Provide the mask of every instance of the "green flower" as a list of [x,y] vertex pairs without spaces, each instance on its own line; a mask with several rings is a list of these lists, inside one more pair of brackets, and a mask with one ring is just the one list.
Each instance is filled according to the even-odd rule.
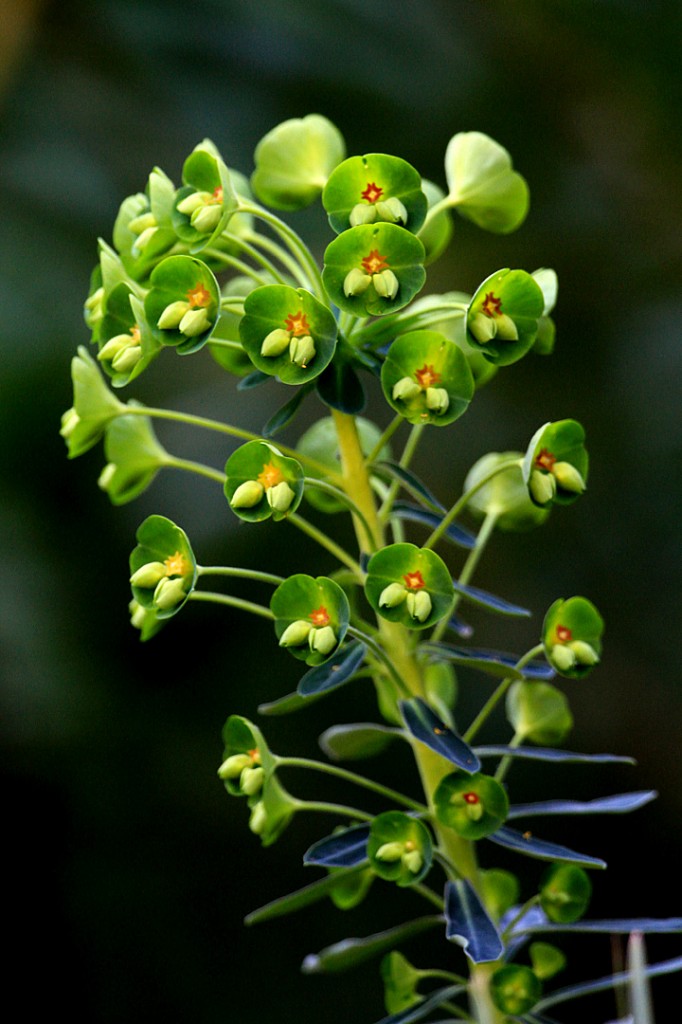
[[[169,456],[156,439],[152,427],[151,420],[147,417],[129,414],[120,416],[106,427],[104,450],[108,461],[98,480],[99,487],[107,492],[112,503],[116,505],[127,503],[140,495],[151,483],[159,470],[169,463]],[[132,401],[129,405],[138,405]]]
[[253,191],[261,201],[274,208],[284,210],[296,210],[310,205],[320,194],[333,170],[345,156],[345,143],[338,129],[322,115],[312,114],[302,118],[290,119],[276,126],[259,141],[254,154],[255,170],[251,179]]
[[168,257],[156,266],[150,277],[151,288],[145,299],[144,308],[147,320],[158,343],[175,346],[181,355],[196,352],[208,339],[217,321],[220,308],[220,293],[218,284],[212,272],[202,260],[190,256],[179,255]]
[[147,322],[142,301],[132,292],[126,283],[122,282],[113,288],[107,299],[106,308],[98,334],[99,349],[97,359],[110,377],[114,387],[122,387],[141,374],[160,351],[161,346],[152,333]]
[[422,822],[400,811],[390,811],[379,815],[372,821],[368,843],[368,855],[371,866],[377,875],[386,880],[395,882],[402,887],[418,883],[425,877],[431,866],[433,853],[430,833]]
[[474,393],[474,381],[467,360],[459,347],[439,333],[431,330],[412,331],[397,338],[390,347],[382,368],[382,385],[386,399],[393,408],[413,424],[427,423],[444,426],[452,422],[465,412]]
[[[141,524],[136,535],[138,542],[130,557],[130,581],[134,600],[141,609],[154,615],[156,619],[162,620],[176,614],[185,602],[196,583],[197,575],[196,561],[186,534],[183,530],[166,518],[158,515],[152,515]],[[139,625],[144,626],[145,622],[142,617]]]
[[601,638],[604,628],[603,620],[594,605],[584,597],[574,597],[567,600],[559,599],[548,610],[543,624],[542,639],[547,659],[560,675],[570,678],[581,678],[587,675],[600,660],[601,652]]
[[495,971],[490,981],[490,994],[495,1006],[505,1014],[512,1014],[516,1016],[527,1013],[538,1001],[542,993],[542,986],[540,981],[532,970],[524,965],[508,964]]
[[450,573],[442,559],[430,549],[421,549],[410,543],[388,545],[373,555],[368,564],[365,591],[368,601],[376,613],[390,621],[396,621],[412,629],[423,629],[432,625],[448,613],[454,594]]
[[461,772],[453,772],[442,779],[437,788],[434,797],[436,812],[439,821],[467,839],[476,840],[495,832],[504,822],[509,812],[509,803],[505,790],[493,777],[478,773],[464,777]]
[[581,425],[575,420],[564,420],[551,423],[547,423],[538,429],[531,440],[523,462],[523,476],[533,502],[541,508],[551,503],[568,504],[574,501],[586,488],[588,468],[588,455],[584,445],[585,434]]
[[445,168],[449,191],[449,205],[454,206],[462,216],[472,221],[485,230],[505,234],[515,230],[525,219],[529,206],[529,190],[524,178],[513,169],[510,155],[500,144],[485,134],[478,132],[463,132],[455,135],[449,142],[445,157]]
[[543,876],[540,887],[540,903],[548,918],[555,923],[572,923],[580,919],[588,908],[592,893],[592,884],[588,875],[583,869],[576,865],[564,863],[565,864],[554,864]]
[[272,517],[276,522],[297,509],[303,494],[303,470],[295,459],[284,457],[274,445],[259,441],[251,441],[237,449],[228,460],[225,467],[226,474],[225,493],[231,508],[238,517],[248,522],[259,522]]
[[85,347],[81,346],[78,350],[78,355],[72,358],[71,367],[74,398],[74,405],[62,415],[60,433],[67,445],[69,458],[74,458],[93,447],[104,435],[106,429],[112,420],[124,413],[126,407],[111,392],[97,366]]
[[504,269],[493,274],[480,285],[470,303],[467,315],[468,341],[492,362],[499,365],[508,365],[520,359],[533,345],[538,329],[538,320],[542,315],[544,307],[544,298],[541,288],[531,275],[521,270]]
[[383,222],[400,225],[415,233],[420,229],[426,215],[427,203],[419,173],[406,161],[390,155],[373,153],[368,155],[351,157],[339,164],[331,174],[322,194],[322,203],[328,214],[331,226],[338,233],[359,225]]
[[313,578],[303,574],[296,574],[285,580],[274,592],[270,605],[275,618],[275,630],[280,645],[288,649],[292,655],[312,666],[318,665],[328,660],[344,639],[350,619],[350,608],[344,591],[333,581],[325,577]]
[[[478,488],[469,500],[469,509],[479,516],[493,515],[496,521],[495,526],[504,531],[522,532],[541,525],[549,515],[549,510],[541,508],[531,501],[521,470],[522,456],[517,452],[493,453],[485,454],[476,462],[467,475],[464,485],[465,492]],[[509,465],[496,473],[485,483],[479,486],[480,482],[493,473],[497,467]]]
[[146,192],[129,196],[122,203],[113,228],[113,242],[127,270],[134,279],[140,281],[146,278],[155,264],[164,256],[177,240],[171,221],[171,215],[175,192],[173,182],[159,168],[155,168],[149,176]]

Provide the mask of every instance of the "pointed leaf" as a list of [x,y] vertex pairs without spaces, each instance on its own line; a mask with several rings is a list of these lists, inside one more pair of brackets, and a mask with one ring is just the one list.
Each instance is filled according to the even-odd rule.
[[402,484],[416,498],[433,511],[444,514],[446,510],[421,480],[415,474],[396,463],[388,461],[374,463],[375,469],[384,469]]
[[275,701],[263,703],[258,706],[258,712],[264,715],[277,716],[289,714],[308,707],[318,699],[324,696],[324,692],[307,697],[302,697],[296,691],[275,700]]
[[435,991],[407,1009],[395,1014],[384,1017],[378,1024],[412,1024],[423,1019],[433,1010],[441,1006],[467,989],[467,985],[452,985]]
[[585,801],[565,800],[553,800],[531,803],[514,805],[509,809],[508,820],[515,818],[544,815],[559,815],[564,814],[577,815],[601,813],[624,813],[636,810],[653,800],[658,794],[654,791],[638,791]]
[[[392,514],[400,519],[421,523],[435,529],[441,523],[443,516],[404,501],[396,501],[393,506]],[[476,542],[476,537],[469,531],[453,522],[446,530],[444,536],[459,546],[469,549],[473,548]]]
[[[627,983],[632,978],[629,971],[615,973],[600,979],[569,986],[554,992],[537,1003],[535,1009],[542,1010],[579,997],[611,989]],[[677,972],[682,970],[682,957],[678,957],[647,966],[644,970],[645,976],[649,978]]]
[[300,681],[297,688],[297,692],[301,697],[306,698],[328,692],[339,687],[352,679],[362,663],[366,653],[365,645],[356,641],[352,642],[340,649],[329,660],[307,672]]
[[308,389],[300,387],[294,397],[273,414],[262,429],[262,433],[263,437],[268,438],[272,437],[292,421],[299,409]]
[[635,759],[629,756],[605,754],[587,754],[550,748],[538,747],[511,747],[503,745],[476,746],[475,751],[479,757],[509,757],[550,762],[581,763],[621,763],[633,765],[637,763]]
[[266,374],[259,370],[254,370],[238,382],[237,386],[237,390],[248,390],[259,386],[271,379],[270,375]]
[[340,972],[352,968],[369,959],[392,949],[407,939],[442,924],[443,918],[440,914],[416,919],[381,932],[360,938],[349,938],[327,947],[318,953],[307,955],[302,965],[302,971],[307,974]]
[[370,831],[369,823],[354,826],[326,837],[313,844],[304,854],[303,861],[304,865],[317,865],[325,867],[354,867],[363,863],[367,858],[367,844]]
[[452,729],[440,720],[427,703],[420,698],[415,698],[400,702],[400,707],[407,729],[418,740],[467,773],[472,774],[480,770],[480,763],[473,751]]
[[326,730],[320,737],[318,742],[324,753],[332,760],[354,760],[374,756],[382,752],[393,740],[404,737],[403,731],[385,725],[370,723],[352,723],[350,724],[333,726]]
[[550,922],[534,924],[525,929],[520,926],[519,933],[526,931],[536,933],[602,933],[625,934],[636,931],[646,934],[669,934],[682,932],[682,917],[672,917],[667,919],[649,918],[586,920],[563,924]]
[[539,839],[529,833],[521,833],[503,826],[496,832],[487,837],[488,840],[506,848],[539,859],[575,863],[585,867],[606,868],[606,862],[600,859],[588,855],[584,855],[557,844]]
[[462,879],[453,882],[447,882],[445,889],[446,937],[462,946],[467,957],[475,963],[495,961],[501,957],[505,947],[496,928],[480,899],[468,880]]
[[248,914],[244,921],[246,925],[258,924],[302,909],[326,897],[342,880],[358,873],[356,868],[351,867],[328,875],[296,891],[280,897]]
[[471,601],[504,615],[529,617],[532,613],[526,608],[516,605],[479,588],[461,584],[457,580],[453,579],[453,585],[456,590]]
[[510,678],[521,681],[524,677],[522,672],[527,674],[531,666],[525,666],[523,670],[516,669],[515,665],[520,657],[490,650],[458,647],[450,644],[437,642],[423,644],[422,649],[426,652],[437,653],[441,658],[476,669],[498,678]]

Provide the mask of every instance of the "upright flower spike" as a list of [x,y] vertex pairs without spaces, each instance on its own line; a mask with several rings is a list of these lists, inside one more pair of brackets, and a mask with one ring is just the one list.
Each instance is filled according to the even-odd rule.
[[493,777],[479,773],[463,776],[461,772],[454,772],[442,778],[434,795],[436,814],[440,822],[453,830],[466,839],[476,840],[495,832],[505,821],[509,812],[509,803],[505,790]]
[[275,209],[296,210],[310,205],[320,194],[333,170],[345,157],[345,143],[341,134],[332,122],[320,115],[312,114],[302,118],[290,119],[278,125],[264,136],[257,145],[254,155],[255,169],[251,179],[253,191],[260,200]]
[[420,549],[415,544],[391,544],[373,555],[368,564],[365,591],[368,600],[375,612],[390,621],[397,621],[412,629],[422,629],[431,626],[448,612],[454,595],[454,590],[449,571],[440,557],[430,549]]
[[378,223],[357,226],[341,233],[327,248],[324,259],[323,282],[331,299],[340,309],[358,316],[379,315],[393,312],[407,305],[423,286],[426,277],[424,269],[425,251],[421,242],[406,229],[390,223]]
[[98,334],[99,351],[96,359],[111,378],[114,387],[123,387],[141,374],[162,349],[147,323],[142,301],[122,282],[114,287],[107,299],[106,309]]
[[322,201],[332,227],[337,234],[355,226],[380,222],[397,224],[416,234],[424,221],[428,202],[422,188],[421,177],[414,167],[400,158],[384,154],[368,154],[345,159],[331,174],[322,194]]
[[499,365],[508,365],[517,361],[533,346],[538,328],[538,321],[544,310],[544,298],[541,288],[531,275],[521,270],[504,269],[494,273],[479,286],[470,303],[467,315],[468,341],[492,362]]
[[458,346],[436,331],[425,330],[410,332],[400,336],[392,344],[382,367],[381,379],[386,401],[412,424],[427,423],[442,426],[451,423],[465,412],[474,393],[474,380],[466,358]]
[[202,347],[208,339],[217,321],[220,308],[220,293],[218,284],[212,272],[204,262],[191,256],[179,255],[168,257],[155,267],[150,279],[151,286],[144,303],[145,314],[155,338],[160,344],[174,346],[180,354],[190,354]]
[[230,172],[213,142],[207,138],[197,145],[185,162],[183,168],[183,187],[176,193],[171,214],[173,227],[178,237],[189,247],[192,254],[200,252],[220,236],[239,207],[239,199]]
[[74,458],[93,447],[104,435],[106,428],[111,421],[125,412],[125,406],[112,394],[96,364],[85,348],[81,346],[78,350],[78,355],[72,359],[71,368],[74,404],[62,416],[60,433],[67,445],[69,458]]
[[445,169],[449,192],[449,204],[455,208],[459,214],[484,229],[497,233],[505,234],[515,230],[525,219],[529,206],[529,190],[524,178],[513,169],[511,158],[507,150],[489,136],[479,132],[463,132],[455,135],[449,142],[445,156]]
[[543,624],[542,639],[547,659],[560,675],[570,678],[581,678],[587,675],[600,660],[601,650],[601,639],[604,628],[603,620],[596,608],[588,599],[578,596],[567,600],[559,599],[548,610]]
[[283,456],[274,445],[260,441],[250,441],[238,448],[229,458],[225,467],[227,478],[225,485],[225,494],[232,510],[238,517],[247,522],[260,522],[272,517],[276,522],[284,518],[298,507],[302,499],[304,474],[300,464],[294,459]]
[[367,850],[371,867],[377,875],[402,887],[413,885],[421,881],[429,871],[432,861],[432,843],[430,833],[422,822],[400,811],[389,811],[377,816],[371,824]]
[[586,488],[588,469],[588,455],[584,446],[585,434],[581,425],[575,420],[564,420],[545,424],[533,435],[523,461],[523,475],[531,498],[536,505],[543,507],[552,504],[571,504]]
[[329,658],[343,641],[349,624],[350,610],[345,593],[336,583],[325,577],[313,578],[302,573],[287,578],[274,592],[270,606],[275,616],[275,631],[281,646],[285,647],[297,658],[312,666],[321,664]]
[[158,167],[150,173],[145,193],[137,193],[126,198],[121,205],[113,229],[113,243],[130,275],[138,282],[147,278],[153,267],[171,248],[178,241],[171,220],[175,191],[174,183]]
[[492,453],[482,456],[470,470],[464,482],[464,491],[468,492],[499,467],[508,464],[508,468],[502,469],[472,495],[469,501],[469,509],[477,516],[495,515],[497,527],[505,532],[524,532],[542,524],[549,514],[549,509],[541,508],[531,501],[521,471],[522,455],[517,452]]
[[[330,473],[337,473],[340,463],[339,442],[335,423],[332,417],[324,417],[313,424],[302,436],[296,445],[297,451],[302,456],[307,456],[319,463],[328,466]],[[311,486],[305,489],[305,499],[315,508],[322,512],[333,513],[345,511],[348,507],[332,495]],[[366,457],[373,451],[381,436],[381,430],[373,423],[362,417],[356,417],[356,423],[362,454]],[[378,456],[380,460],[391,459],[390,447],[386,445]],[[309,471],[307,475],[316,477],[321,474]]]
[[197,575],[196,561],[186,534],[183,530],[166,518],[158,515],[152,515],[141,524],[136,535],[138,545],[130,555],[131,585],[133,598],[144,612],[152,612],[160,621],[177,613],[185,602],[196,583]]
[[331,311],[306,290],[282,285],[267,285],[254,289],[244,300],[244,315],[238,328],[243,347],[254,365],[263,372],[278,377],[283,383],[297,385],[317,377],[329,364],[334,354],[337,336],[337,324]]
[[[122,415],[106,427],[104,446],[104,451],[107,462],[98,480],[98,486],[107,493],[113,504],[120,505],[135,499],[151,484],[159,470],[168,464],[169,456],[157,440],[149,418],[139,415]],[[138,405],[131,401],[128,405]]]

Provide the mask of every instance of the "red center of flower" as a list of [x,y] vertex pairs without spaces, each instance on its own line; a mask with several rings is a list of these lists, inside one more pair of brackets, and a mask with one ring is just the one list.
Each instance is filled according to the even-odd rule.
[[490,318],[494,318],[502,313],[502,304],[501,299],[497,298],[493,292],[488,292],[485,297],[481,308],[483,313]]
[[367,274],[372,275],[388,269],[389,265],[385,257],[381,255],[377,249],[370,251],[369,255],[362,259],[362,268]]
[[187,292],[187,300],[192,308],[207,308],[211,303],[211,296],[209,292],[202,283],[198,282],[194,287]]
[[384,192],[383,188],[372,182],[368,182],[367,186],[361,194],[361,198],[372,204],[376,203],[380,199]]
[[478,804],[480,802],[479,798],[477,794],[473,792],[467,792],[463,794],[463,798],[466,803],[470,805]]
[[257,480],[266,490],[282,482],[283,478],[282,471],[271,462],[264,465],[262,471],[258,475]]
[[572,639],[572,632],[569,628],[562,625],[558,625],[556,629],[556,636],[559,643],[569,643]]
[[168,577],[175,576],[184,576],[189,570],[189,565],[187,560],[181,552],[177,551],[163,562]]
[[212,197],[212,201],[215,203],[223,203],[224,193],[222,186],[218,186],[213,190]]
[[538,454],[535,459],[534,464],[537,468],[551,471],[557,460],[556,456],[546,448],[543,448]]
[[284,325],[286,330],[296,337],[310,334],[310,327],[306,316],[301,309],[297,313],[289,315],[286,319]]
[[246,752],[249,757],[253,763],[260,763],[260,756],[258,748],[254,748]]
[[418,590],[424,588],[426,585],[421,572],[417,570],[413,572],[409,572],[403,576],[403,578],[406,588],[413,590]]
[[330,621],[330,616],[325,606],[321,605],[318,609],[314,610],[310,613],[309,618],[313,625],[317,627],[323,627],[328,625]]
[[441,381],[441,374],[436,372],[433,365],[426,364],[420,369],[415,371],[414,375],[421,388],[425,389]]
[[135,344],[140,343],[141,339],[141,334],[139,326],[136,324],[130,328],[130,333]]

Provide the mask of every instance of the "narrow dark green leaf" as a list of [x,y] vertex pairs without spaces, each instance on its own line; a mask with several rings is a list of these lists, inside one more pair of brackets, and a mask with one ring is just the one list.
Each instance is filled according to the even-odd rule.
[[344,879],[358,873],[358,868],[351,867],[338,871],[317,880],[311,884],[277,899],[249,913],[243,921],[247,925],[258,924],[302,909],[324,898]]
[[522,927],[518,929],[519,935],[525,931],[535,933],[602,933],[625,934],[636,931],[646,934],[669,934],[682,932],[682,917],[673,917],[667,919],[647,918],[584,920],[565,924],[549,922],[529,926],[526,930]]
[[517,670],[514,666],[519,659],[513,655],[504,655],[500,652],[478,649],[458,647],[450,644],[439,642],[430,643],[426,642],[421,648],[424,652],[437,654],[440,658],[475,669],[498,678],[510,678],[521,681],[524,677],[521,670]]
[[471,748],[448,725],[444,724],[427,703],[419,697],[400,702],[401,712],[407,728],[414,737],[470,775],[480,770],[480,762]]
[[656,791],[639,791],[611,796],[586,801],[564,800],[551,800],[533,803],[513,805],[510,809],[507,820],[523,817],[546,815],[577,815],[607,813],[624,813],[636,810],[645,805],[657,797]]
[[528,833],[521,833],[504,826],[485,838],[506,848],[538,859],[574,863],[587,867],[600,868],[606,868],[606,862],[598,858],[582,854],[557,844],[539,839]]
[[433,1010],[438,1008],[467,989],[467,985],[452,985],[435,991],[401,1012],[384,1017],[378,1024],[412,1024],[423,1019]]
[[318,742],[324,753],[332,760],[354,760],[374,756],[380,753],[397,738],[405,738],[402,730],[379,724],[369,723],[351,723],[330,727],[321,735]]
[[416,919],[390,929],[361,938],[349,938],[327,947],[318,953],[307,955],[302,965],[302,971],[307,974],[340,972],[352,968],[365,961],[395,948],[404,941],[429,929],[442,925],[444,919],[440,914]]
[[319,396],[325,404],[334,409],[352,415],[360,413],[365,407],[365,395],[361,381],[351,366],[344,360],[337,359],[330,364],[317,379],[317,388]]
[[316,701],[325,695],[322,693],[308,697],[302,697],[296,692],[284,696],[274,701],[261,704],[258,707],[258,712],[263,715],[276,716],[284,715],[292,713],[308,707]]
[[324,867],[355,867],[367,860],[367,845],[370,829],[370,824],[360,824],[328,836],[314,843],[304,854],[303,861],[304,865],[316,865]]
[[504,945],[495,925],[491,919],[476,892],[466,879],[446,882],[445,890],[446,938],[462,946],[467,957],[475,963],[495,961],[501,957],[504,951]]
[[237,385],[237,390],[248,390],[259,386],[271,379],[270,375],[266,374],[259,370],[255,370],[241,379]]
[[[596,980],[569,986],[554,992],[537,1003],[536,1009],[542,1010],[582,996],[608,990],[627,983],[630,979],[630,972],[623,971]],[[682,957],[677,957],[669,960],[646,966],[644,970],[645,977],[651,978],[682,971]]]
[[366,655],[366,646],[358,641],[352,641],[344,647],[339,649],[334,656],[322,664],[311,669],[303,676],[298,685],[297,692],[300,696],[306,699],[323,694],[339,687],[349,681],[358,670]]
[[308,389],[301,387],[288,402],[275,412],[262,429],[262,436],[266,438],[272,437],[292,421],[299,409]]
[[[442,523],[443,516],[404,501],[396,501],[393,506],[392,515],[404,520],[421,523],[434,529]],[[463,527],[453,523],[446,529],[444,536],[459,546],[469,549],[473,548],[476,542],[476,537]]]
[[550,748],[536,747],[511,747],[503,745],[476,746],[475,751],[479,757],[509,757],[550,762],[581,763],[599,763],[604,764],[613,763],[636,764],[636,760],[629,756],[605,754],[587,754]]
[[382,469],[386,471],[401,483],[416,498],[432,510],[441,514],[445,514],[446,510],[421,480],[413,473],[394,462],[388,461],[374,463],[375,469]]
[[504,615],[524,617],[528,617],[532,614],[530,610],[507,601],[479,588],[461,584],[453,578],[453,585],[456,590],[472,602]]

